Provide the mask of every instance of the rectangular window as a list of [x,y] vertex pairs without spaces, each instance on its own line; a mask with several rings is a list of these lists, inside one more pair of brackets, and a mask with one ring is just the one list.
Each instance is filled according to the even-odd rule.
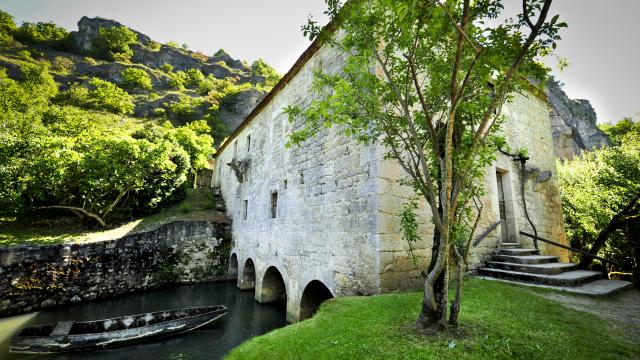
[[247,137],[247,153],[249,153],[251,148],[251,137],[249,134]]
[[300,184],[304,184],[305,183],[304,180],[304,173],[302,171],[299,173],[300,179]]
[[270,208],[270,214],[271,218],[276,218],[277,216],[277,210],[278,194],[277,192],[273,192],[271,193]]
[[244,200],[243,202],[242,211],[242,219],[245,220],[247,219],[248,207],[248,200]]
[[233,159],[234,161],[237,157],[237,141],[234,141],[233,150]]

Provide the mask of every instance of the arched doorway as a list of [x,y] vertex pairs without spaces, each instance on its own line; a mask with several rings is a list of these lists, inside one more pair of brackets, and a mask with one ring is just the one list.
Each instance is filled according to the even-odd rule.
[[286,300],[287,295],[286,292],[286,286],[282,275],[279,270],[275,266],[271,266],[266,271],[263,278],[260,296],[260,303],[266,303],[279,301]]
[[323,302],[334,297],[331,292],[321,281],[313,280],[306,286],[302,294],[300,306],[300,320],[304,320],[313,316],[321,304]]
[[255,283],[256,279],[254,262],[250,258],[245,261],[242,273],[242,277],[239,279],[238,286],[241,290],[247,290],[255,288]]
[[227,277],[228,281],[229,280],[237,281],[238,271],[238,261],[237,256],[235,253],[231,255],[229,262]]

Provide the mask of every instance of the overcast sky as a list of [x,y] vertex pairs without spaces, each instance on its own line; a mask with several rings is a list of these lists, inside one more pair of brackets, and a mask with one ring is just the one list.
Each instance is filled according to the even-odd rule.
[[[16,22],[52,21],[70,30],[75,30],[81,16],[98,16],[114,19],[161,42],[174,41],[188,44],[190,48],[210,55],[222,47],[232,56],[249,61],[262,57],[282,73],[286,72],[309,43],[301,34],[300,27],[310,12],[322,21],[323,0],[102,0],[0,0],[0,8],[14,15]],[[589,99],[596,110],[599,122],[617,121],[623,117],[633,116],[640,111],[640,26],[637,19],[640,14],[640,0],[553,0],[552,15],[558,13],[570,26],[564,32],[557,54],[569,60],[570,67],[556,75],[565,85],[565,90],[571,97]],[[518,5],[520,0],[506,0]]]

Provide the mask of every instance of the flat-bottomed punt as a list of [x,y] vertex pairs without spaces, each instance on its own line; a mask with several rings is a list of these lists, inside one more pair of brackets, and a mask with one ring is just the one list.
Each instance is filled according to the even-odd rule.
[[123,346],[170,336],[181,334],[209,324],[223,316],[227,313],[227,308],[221,304],[215,306],[170,310],[125,316],[116,318],[82,322],[65,321],[51,324],[32,326],[23,328],[13,337],[10,348],[10,352],[17,353],[51,353],[98,349]]

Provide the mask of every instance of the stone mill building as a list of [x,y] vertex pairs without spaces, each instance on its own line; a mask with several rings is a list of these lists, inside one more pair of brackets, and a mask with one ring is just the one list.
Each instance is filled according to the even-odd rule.
[[[333,49],[315,42],[301,56],[292,68],[219,149],[213,171],[213,185],[220,188],[232,221],[233,242],[229,273],[241,289],[255,289],[255,299],[261,303],[286,299],[288,321],[296,321],[310,316],[320,301],[336,296],[376,294],[403,289],[419,289],[421,281],[401,234],[398,214],[412,192],[396,181],[403,176],[401,168],[392,161],[383,159],[384,150],[379,143],[366,146],[340,134],[337,129],[328,129],[300,146],[284,147],[294,126],[283,111],[290,104],[305,106],[312,100],[311,86],[314,70],[321,69],[326,72],[340,71],[343,60]],[[507,118],[503,133],[512,148],[526,148],[529,152],[525,190],[529,212],[540,236],[565,243],[564,232],[548,104],[543,94],[517,93],[511,103],[505,105],[503,111]],[[499,153],[494,165],[486,169],[486,193],[480,231],[502,220],[501,225],[472,250],[472,268],[479,268],[498,248],[517,243],[519,247],[531,247],[531,241],[519,235],[520,230],[531,230],[523,213],[520,192],[519,163]],[[433,229],[428,208],[420,206],[420,221],[422,240],[415,252],[425,265],[430,257]],[[567,255],[559,249],[540,244],[542,253],[566,259]]]

